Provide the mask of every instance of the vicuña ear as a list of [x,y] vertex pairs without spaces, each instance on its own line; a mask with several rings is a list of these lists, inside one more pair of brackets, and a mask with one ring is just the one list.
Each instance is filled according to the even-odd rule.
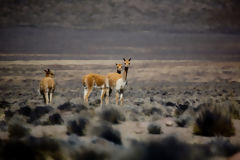
[[50,69],[46,70],[49,72],[50,72]]
[[47,72],[47,70],[43,70],[46,72]]
[[131,61],[131,58],[129,58],[129,61]]
[[125,61],[125,58],[122,59]]
[[117,62],[116,65],[117,67]]

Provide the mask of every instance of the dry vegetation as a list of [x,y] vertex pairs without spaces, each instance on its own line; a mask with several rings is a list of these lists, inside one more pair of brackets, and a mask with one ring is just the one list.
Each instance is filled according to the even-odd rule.
[[[240,62],[182,61],[165,61],[157,60],[147,61],[133,60],[129,69],[128,84],[125,94],[125,104],[117,107],[113,104],[115,97],[110,97],[111,105],[105,106],[102,111],[99,106],[100,90],[95,89],[89,98],[89,106],[83,105],[83,88],[81,84],[82,75],[91,72],[102,74],[115,71],[115,65],[118,61],[111,60],[107,61],[99,60],[80,61],[2,61],[0,65],[0,73],[1,77],[0,86],[0,140],[0,159],[4,160],[17,158],[34,159],[90,159],[144,159],[182,159],[186,160],[207,159],[226,159],[240,152],[240,127],[239,123],[240,111]],[[38,93],[39,82],[44,73],[44,68],[51,68],[55,74],[56,88],[52,104],[47,106],[43,103],[42,98]],[[211,108],[218,105],[217,109]]]

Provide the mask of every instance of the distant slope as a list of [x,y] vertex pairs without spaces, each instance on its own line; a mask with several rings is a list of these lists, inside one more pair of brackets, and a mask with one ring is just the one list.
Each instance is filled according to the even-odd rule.
[[0,26],[14,26],[18,25],[31,26],[56,26],[87,29],[106,29],[143,30],[179,31],[207,31],[209,30],[225,32],[240,32],[240,1],[238,0],[49,0],[45,1],[33,0],[0,0]]
[[235,60],[240,61],[240,36],[232,34],[194,33],[166,33],[155,31],[140,31],[136,32],[132,31],[110,31],[86,30],[55,28],[43,28],[21,27],[9,27],[7,28],[0,28],[0,60],[13,60],[46,59],[115,59],[120,60],[124,57],[131,57],[134,59],[154,59],[193,60]]

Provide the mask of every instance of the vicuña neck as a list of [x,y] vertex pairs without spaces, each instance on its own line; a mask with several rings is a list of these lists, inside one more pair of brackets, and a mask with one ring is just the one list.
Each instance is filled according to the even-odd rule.
[[123,74],[123,78],[126,82],[127,79],[128,67],[125,67],[124,70]]

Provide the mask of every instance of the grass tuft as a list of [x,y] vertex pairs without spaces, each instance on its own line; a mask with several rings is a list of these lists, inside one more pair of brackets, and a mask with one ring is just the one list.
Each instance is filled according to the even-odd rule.
[[220,109],[222,108],[218,107],[215,106],[211,108],[206,108],[199,112],[201,113],[199,115],[196,119],[193,129],[193,133],[198,135],[207,136],[224,136],[229,137],[234,135],[235,133],[235,129],[230,115],[222,110]]

